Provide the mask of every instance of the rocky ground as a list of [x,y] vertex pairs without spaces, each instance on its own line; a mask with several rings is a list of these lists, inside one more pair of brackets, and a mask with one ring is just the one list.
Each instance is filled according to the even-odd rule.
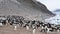
[[40,8],[38,5],[34,4],[35,3],[30,0],[0,0],[0,15],[19,15],[26,16],[32,18],[37,18],[39,20],[44,20],[44,19],[52,16],[52,12],[51,14],[50,12],[46,10],[41,10],[44,8]]
[[[45,19],[45,18],[49,18],[49,17],[53,16],[52,13],[48,12],[50,11],[42,10],[42,8],[41,8],[33,2],[30,0],[0,0],[0,15],[21,15],[25,17],[27,17],[25,16],[35,19],[36,18],[41,21]],[[28,31],[24,28],[20,28],[16,31],[14,31],[12,26],[2,26],[4,27],[0,27],[0,34],[32,34],[32,31]],[[46,33],[41,33],[37,28],[36,34],[44,34]],[[58,33],[53,33],[56,34]]]

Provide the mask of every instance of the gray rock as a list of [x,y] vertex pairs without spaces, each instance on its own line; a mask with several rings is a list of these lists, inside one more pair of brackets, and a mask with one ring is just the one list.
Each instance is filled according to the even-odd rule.
[[[32,18],[37,18],[39,20],[45,20],[43,19],[53,16],[53,14],[47,11],[43,10],[31,0],[1,0],[3,1],[0,0],[0,15],[17,15],[26,16],[30,17],[29,16]],[[49,17],[47,17],[47,16],[48,16]]]

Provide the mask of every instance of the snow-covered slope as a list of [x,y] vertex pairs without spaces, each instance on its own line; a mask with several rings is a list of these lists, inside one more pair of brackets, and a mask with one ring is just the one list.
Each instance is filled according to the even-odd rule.
[[53,11],[60,9],[60,0],[34,0],[43,4],[47,7],[47,9],[53,13],[55,12]]
[[[53,17],[51,17],[44,20],[45,22],[53,24],[60,25],[60,0],[34,0],[32,1],[37,2],[41,3],[46,6],[46,8],[54,14],[57,14]],[[37,4],[38,4],[39,3],[37,3]]]

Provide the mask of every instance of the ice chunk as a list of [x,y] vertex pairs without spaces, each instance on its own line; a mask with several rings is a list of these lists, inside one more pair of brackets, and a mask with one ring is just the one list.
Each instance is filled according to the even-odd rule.
[[60,24],[60,15],[56,15],[56,16],[49,18],[45,19],[45,22],[58,25]]

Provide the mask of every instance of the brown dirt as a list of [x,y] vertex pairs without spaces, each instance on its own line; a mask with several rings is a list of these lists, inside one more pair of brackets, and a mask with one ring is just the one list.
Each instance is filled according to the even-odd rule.
[[[14,27],[12,26],[7,25],[7,26],[0,27],[0,34],[32,34],[32,30],[31,28],[28,32],[26,29],[27,28],[18,27],[16,31],[12,28]],[[48,33],[44,32],[40,32],[39,29],[36,29],[36,30],[35,34],[60,34],[57,32],[50,32]]]

